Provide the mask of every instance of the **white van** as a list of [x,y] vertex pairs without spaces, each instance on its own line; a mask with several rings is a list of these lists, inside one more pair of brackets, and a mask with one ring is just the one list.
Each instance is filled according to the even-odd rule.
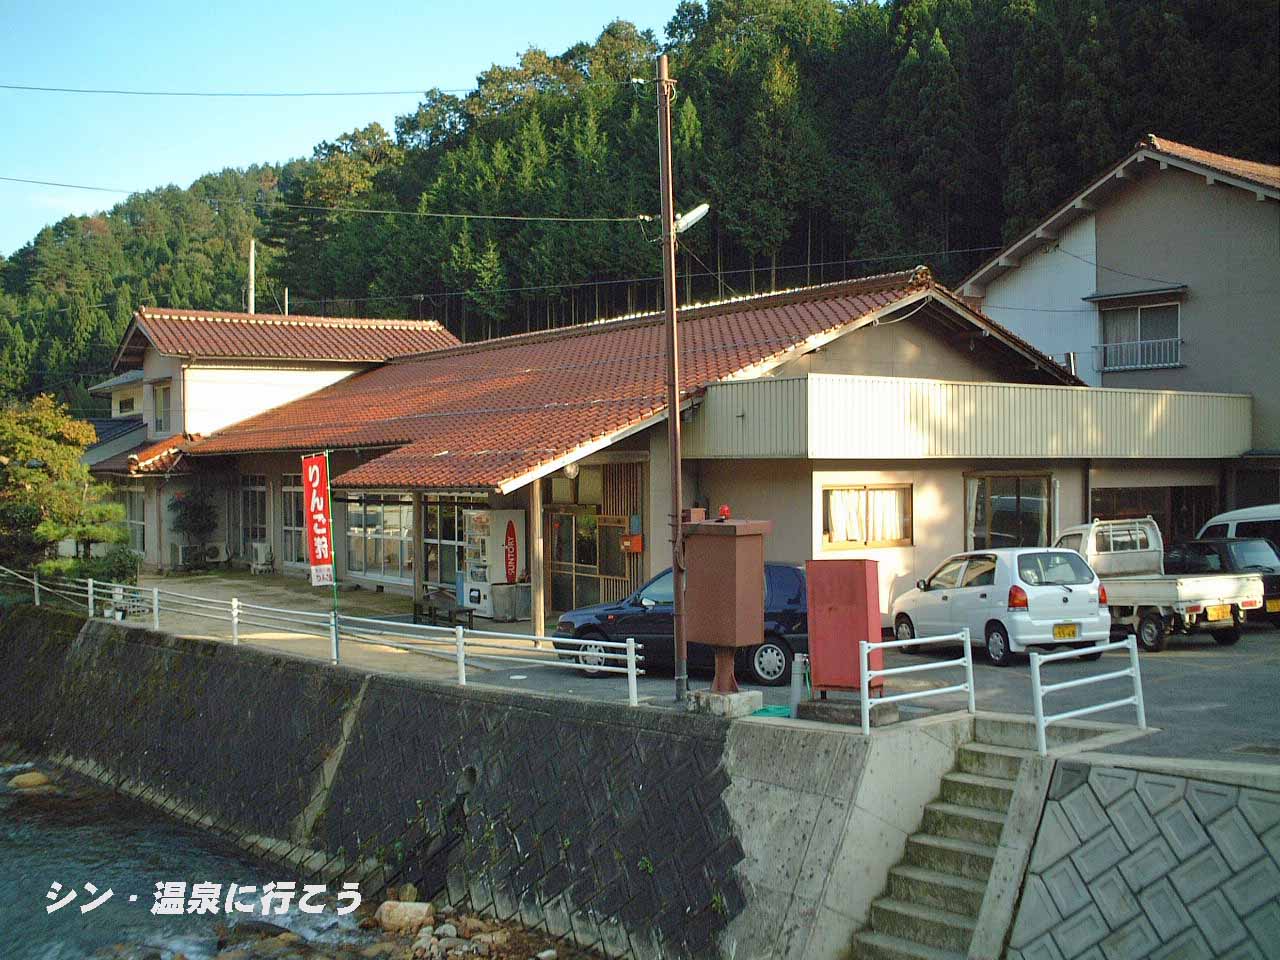
[[1274,544],[1280,547],[1280,504],[1271,504],[1228,511],[1212,518],[1200,529],[1197,539],[1213,539],[1243,537],[1248,538],[1256,537],[1269,539]]

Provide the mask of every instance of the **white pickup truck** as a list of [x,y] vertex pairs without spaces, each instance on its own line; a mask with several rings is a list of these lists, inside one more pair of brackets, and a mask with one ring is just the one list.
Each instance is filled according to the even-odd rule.
[[1163,572],[1164,543],[1158,526],[1151,517],[1137,519],[1103,520],[1064,529],[1054,546],[1074,550],[1082,555],[1098,575],[1109,607],[1113,632],[1133,633],[1144,650],[1155,652],[1163,649],[1169,634],[1208,630],[1219,645],[1232,645],[1239,640],[1239,626],[1246,612],[1263,606],[1263,585],[1260,576],[1247,574],[1174,575]]

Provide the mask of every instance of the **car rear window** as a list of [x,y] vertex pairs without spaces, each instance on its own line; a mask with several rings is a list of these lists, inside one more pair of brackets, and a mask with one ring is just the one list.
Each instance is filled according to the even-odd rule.
[[766,570],[767,597],[766,604],[770,609],[785,605],[804,601],[806,587],[803,575],[799,569],[785,566],[767,565]]
[[1237,522],[1235,532],[1236,537],[1253,537],[1269,539],[1273,541],[1280,541],[1280,519],[1244,521]]
[[1075,552],[1046,552],[1022,554],[1018,558],[1018,571],[1020,579],[1029,585],[1077,585],[1090,583],[1094,580],[1093,572],[1085,561]]
[[1267,540],[1255,539],[1231,543],[1228,547],[1235,565],[1239,570],[1258,570],[1262,572],[1275,572],[1280,570],[1280,559],[1271,543]]

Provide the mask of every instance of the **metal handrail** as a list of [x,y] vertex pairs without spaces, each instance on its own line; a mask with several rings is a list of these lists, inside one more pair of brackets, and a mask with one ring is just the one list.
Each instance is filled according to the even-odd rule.
[[[966,627],[957,633],[924,638],[875,642],[859,641],[861,688],[861,718],[863,736],[870,736],[870,687],[871,679],[962,666],[965,672],[965,682],[951,686],[879,697],[875,703],[885,704],[966,691],[968,702],[968,711],[972,716],[976,712],[970,632]],[[954,642],[962,642],[963,655],[955,659],[872,671],[868,663],[871,649],[893,649]]]
[[[1147,730],[1144,699],[1142,690],[1136,636],[1129,635],[1123,642],[1112,642],[1047,654],[1029,651],[1036,734],[1038,751],[1041,756],[1047,755],[1047,726],[1051,723],[1130,705],[1135,707],[1139,729]],[[1059,691],[1127,677],[1132,680],[1133,692],[1129,697],[1050,715],[1044,713],[1044,695]],[[1047,685],[1042,683],[1041,668],[1044,663],[1076,658],[1121,649],[1129,651],[1129,668]]]
[[[137,604],[138,612],[150,612],[153,629],[159,631],[162,608],[187,616],[231,624],[231,643],[238,646],[241,625],[330,639],[330,663],[340,663],[341,628],[347,626],[347,641],[384,646],[429,656],[447,656],[442,647],[450,650],[457,665],[458,684],[465,685],[467,661],[550,666],[582,672],[625,674],[628,680],[628,703],[638,707],[637,677],[643,674],[641,646],[632,638],[620,641],[556,637],[556,645],[581,648],[590,647],[599,663],[587,665],[565,659],[560,651],[539,647],[537,637],[496,631],[467,630],[459,624],[452,628],[310,610],[294,610],[244,602],[235,597],[228,600],[87,578],[41,577],[34,570],[29,576],[0,566],[0,582],[7,580],[30,586],[36,606],[40,605],[42,591],[87,606],[91,617],[96,616],[99,602],[104,609],[126,601]],[[514,648],[498,642],[504,640],[533,645],[531,649]]]

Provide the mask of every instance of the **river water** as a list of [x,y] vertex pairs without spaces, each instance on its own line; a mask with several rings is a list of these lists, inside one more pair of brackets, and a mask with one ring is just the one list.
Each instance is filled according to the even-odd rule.
[[[6,787],[11,771],[0,774],[0,957],[10,960],[76,960],[97,955],[169,960],[178,952],[191,960],[204,960],[217,953],[218,928],[228,921],[223,915],[152,915],[157,883],[185,882],[188,894],[193,883],[221,883],[220,909],[230,884],[255,886],[257,892],[236,899],[260,903],[252,920],[267,920],[319,943],[358,940],[356,913],[338,916],[331,898],[321,914],[300,913],[296,899],[287,915],[261,916],[261,890],[267,882],[300,881],[284,868],[267,866],[249,859],[225,841],[165,817],[140,804],[96,789],[73,789],[44,794],[14,791]],[[58,901],[74,890],[77,897],[51,913],[46,909],[55,903],[46,896],[59,883]],[[112,897],[86,913],[79,909],[111,889]],[[130,948],[121,954],[114,948],[122,943]],[[94,884],[98,894],[89,893],[85,884]]]

